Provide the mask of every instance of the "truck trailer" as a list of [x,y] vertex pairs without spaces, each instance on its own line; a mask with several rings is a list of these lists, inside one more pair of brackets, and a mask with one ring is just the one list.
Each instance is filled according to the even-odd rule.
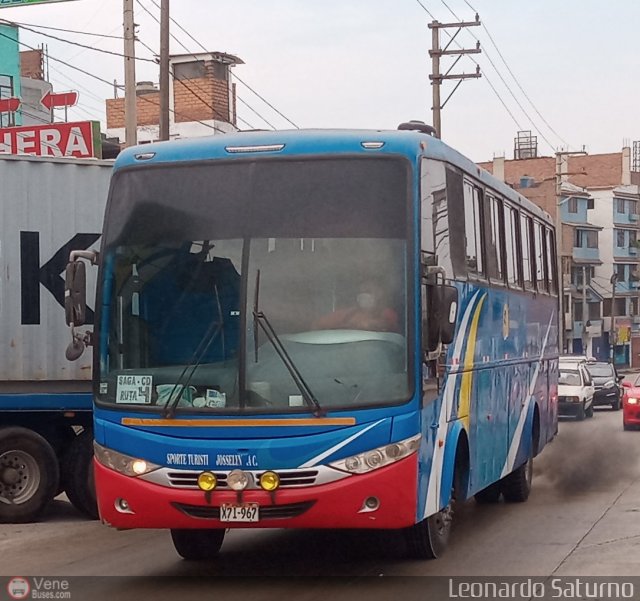
[[[64,491],[72,504],[86,516],[97,517],[93,477],[93,446],[91,381],[92,361],[89,352],[78,361],[70,362],[64,355],[71,338],[64,319],[64,271],[71,251],[96,248],[101,235],[102,223],[112,165],[111,161],[0,155],[0,523],[33,521],[38,519],[52,499]],[[92,307],[87,307],[88,320],[92,321]],[[88,281],[88,286],[93,290],[96,282]]]

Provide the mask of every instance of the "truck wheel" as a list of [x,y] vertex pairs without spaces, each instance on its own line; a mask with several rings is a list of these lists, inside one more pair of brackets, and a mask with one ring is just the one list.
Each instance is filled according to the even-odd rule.
[[0,428],[0,523],[21,523],[35,521],[53,498],[58,488],[59,476],[59,467],[53,448],[42,436],[33,431],[18,427]]
[[196,561],[213,559],[218,555],[224,539],[226,531],[225,529],[171,529],[171,535],[174,546],[179,555],[186,560]]
[[528,498],[531,490],[533,471],[533,458],[530,456],[526,462],[501,480],[502,484],[501,488],[504,499],[508,502],[525,502]]
[[63,458],[61,466],[61,482],[69,500],[76,509],[90,519],[98,519],[98,512],[94,480],[93,455],[93,432],[89,430],[84,430],[72,441]]

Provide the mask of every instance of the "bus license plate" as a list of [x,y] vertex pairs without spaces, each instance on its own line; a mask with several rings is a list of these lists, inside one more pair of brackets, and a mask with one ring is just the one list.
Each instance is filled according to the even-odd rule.
[[222,505],[220,509],[220,521],[225,522],[259,522],[259,504],[246,504],[244,505]]

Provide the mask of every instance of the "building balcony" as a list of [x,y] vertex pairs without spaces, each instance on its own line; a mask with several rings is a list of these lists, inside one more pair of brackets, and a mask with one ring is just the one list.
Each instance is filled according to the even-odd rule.
[[583,264],[587,263],[600,264],[601,262],[599,254],[599,248],[573,247],[572,252],[572,258],[576,261]]

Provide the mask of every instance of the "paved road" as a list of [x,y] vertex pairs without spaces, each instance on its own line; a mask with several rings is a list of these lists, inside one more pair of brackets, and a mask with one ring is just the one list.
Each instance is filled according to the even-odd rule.
[[[117,576],[121,578],[87,579],[73,585],[84,592],[73,599],[175,599],[202,598],[203,593],[224,586],[224,599],[273,599],[293,595],[306,600],[327,598],[326,587],[339,582],[340,588],[331,593],[332,600],[349,597],[370,575],[390,583],[393,576],[445,575],[450,576],[640,576],[640,432],[622,432],[622,413],[597,408],[594,418],[581,422],[561,421],[559,437],[543,451],[536,464],[533,491],[528,503],[480,506],[471,501],[465,504],[459,514],[448,553],[439,561],[419,562],[403,559],[404,544],[399,534],[386,532],[268,531],[233,531],[227,536],[219,560],[213,564],[194,564],[178,559],[166,531],[114,531],[96,522],[83,521],[65,500],[56,500],[45,520],[37,524],[0,526],[0,574],[7,576],[25,575],[74,576]],[[380,599],[385,587],[376,586],[367,596]],[[270,577],[265,585],[261,578],[247,582],[247,576]],[[171,581],[159,580],[164,576],[182,577]],[[304,580],[291,582],[293,576]]]

